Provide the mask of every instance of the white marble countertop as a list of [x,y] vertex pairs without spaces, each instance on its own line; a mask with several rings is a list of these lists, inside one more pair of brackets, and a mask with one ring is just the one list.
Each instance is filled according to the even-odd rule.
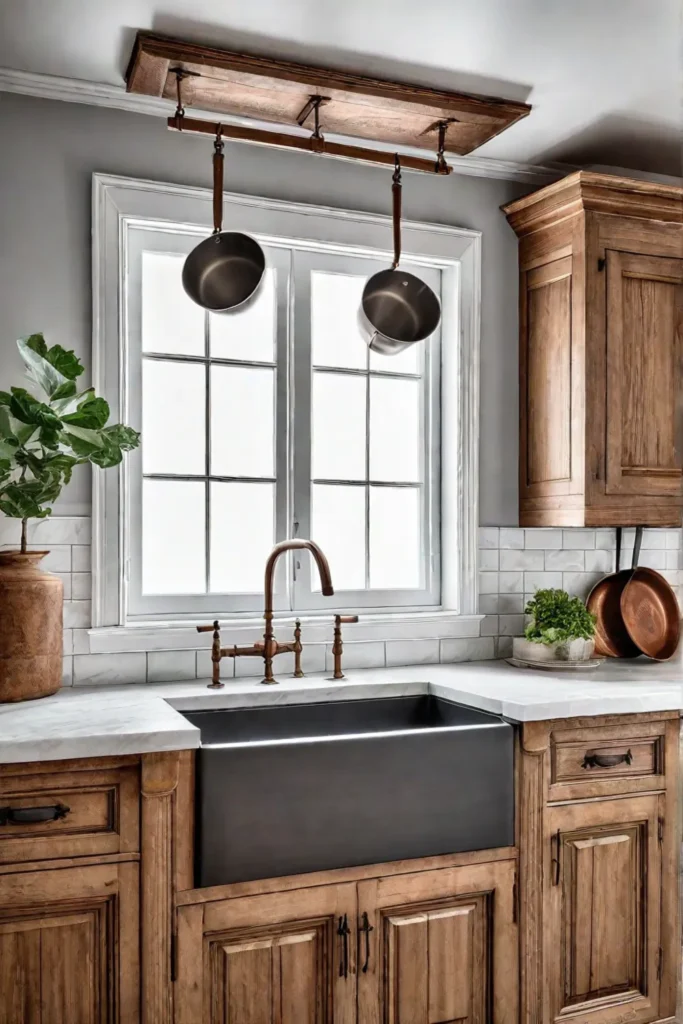
[[574,674],[519,670],[499,661],[350,671],[346,680],[337,683],[324,675],[285,680],[270,688],[250,679],[231,679],[222,690],[207,690],[206,680],[193,680],[183,683],[75,687],[35,702],[0,705],[0,763],[114,755],[199,747],[199,731],[182,716],[179,711],[431,693],[517,721],[528,721],[577,716],[633,713],[683,709],[683,665],[659,664],[643,659],[636,662],[608,662],[596,671]]

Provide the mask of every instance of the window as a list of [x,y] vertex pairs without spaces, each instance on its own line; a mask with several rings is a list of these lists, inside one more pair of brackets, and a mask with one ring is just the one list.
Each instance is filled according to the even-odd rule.
[[[207,313],[190,301],[182,290],[181,273],[185,256],[207,231],[184,220],[187,210],[170,191],[163,204],[170,216],[122,217],[120,208],[111,209],[111,190],[126,191],[119,178],[102,190],[102,231],[94,267],[104,280],[94,316],[106,335],[106,299],[115,278],[105,261],[107,217],[117,222],[116,303],[121,312],[114,345],[96,347],[96,370],[125,420],[143,432],[142,448],[128,458],[114,487],[100,476],[95,487],[95,547],[101,551],[102,578],[95,596],[95,624],[120,626],[163,620],[175,622],[211,615],[252,617],[262,609],[264,563],[275,541],[297,536],[314,538],[329,558],[336,597],[323,599],[314,562],[303,552],[280,560],[274,605],[278,614],[328,612],[333,606],[382,612],[462,606],[462,566],[446,571],[444,600],[441,551],[441,428],[442,336],[459,337],[453,293],[460,269],[439,252],[408,254],[401,263],[428,282],[444,303],[443,327],[427,342],[391,358],[370,352],[357,324],[360,297],[367,278],[387,265],[388,253],[352,239],[369,233],[386,246],[391,238],[384,219],[359,215],[355,233],[353,215],[234,199],[248,223],[234,226],[255,233],[267,253],[267,273],[257,300],[246,309],[225,315]],[[462,521],[453,523],[458,539],[446,539],[446,549],[462,551]],[[457,394],[449,404],[451,424],[460,424],[462,411]],[[462,370],[460,357],[444,373],[444,381]],[[450,511],[453,489],[446,481],[444,492]],[[315,233],[309,229],[316,214],[322,222]],[[454,576],[461,593],[452,600]]]

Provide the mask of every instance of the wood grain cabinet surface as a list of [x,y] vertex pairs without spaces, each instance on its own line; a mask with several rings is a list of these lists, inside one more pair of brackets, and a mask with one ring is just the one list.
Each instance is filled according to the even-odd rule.
[[140,1020],[139,953],[138,865],[134,863],[109,864],[10,872],[0,875],[0,1024],[135,1024]]
[[302,875],[293,889],[278,890],[288,879],[262,883],[265,891],[241,896],[245,886],[223,887],[221,896],[214,890],[178,910],[176,1024],[416,1024],[487,1024],[515,1024],[517,1017],[517,928],[515,918],[515,851],[501,851],[506,858],[492,863],[466,864],[467,854],[455,866],[420,869],[420,861],[382,866],[376,878],[371,868],[322,873],[314,879],[330,878],[327,884],[308,885]]
[[522,726],[519,770],[521,1018],[523,1024],[556,1024],[570,1019],[575,1024],[637,1024],[674,1018],[681,953],[678,919],[678,852],[679,712],[664,712],[660,714],[528,723]]
[[519,239],[520,283],[520,526],[680,525],[683,496],[683,189],[583,171],[503,207]]

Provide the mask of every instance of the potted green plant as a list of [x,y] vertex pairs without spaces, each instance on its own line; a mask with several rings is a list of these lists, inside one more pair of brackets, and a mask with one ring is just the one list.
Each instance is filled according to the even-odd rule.
[[0,510],[4,515],[22,521],[20,550],[0,552],[0,702],[30,699],[55,692],[62,683],[62,621],[63,587],[60,579],[40,569],[39,564],[48,552],[27,550],[28,524],[32,518],[42,519],[52,514],[52,506],[77,464],[90,463],[105,469],[119,465],[125,453],[139,446],[139,433],[121,424],[108,425],[110,410],[106,401],[89,388],[79,391],[77,380],[85,371],[76,355],[58,345],[48,347],[42,334],[35,334],[16,342],[27,373],[28,387],[11,387],[9,391],[0,391]]
[[525,612],[529,618],[524,637],[513,638],[513,656],[521,660],[532,661],[584,661],[590,659],[594,650],[595,616],[589,612],[580,598],[570,596],[566,591],[559,589],[539,589],[527,604]]

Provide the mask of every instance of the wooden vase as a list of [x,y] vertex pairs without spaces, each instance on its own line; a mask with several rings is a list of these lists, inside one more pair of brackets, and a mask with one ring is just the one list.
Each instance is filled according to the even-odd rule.
[[49,553],[45,551],[0,551],[0,703],[34,699],[55,693],[61,687],[63,662],[63,584],[60,578],[40,569],[39,563]]

